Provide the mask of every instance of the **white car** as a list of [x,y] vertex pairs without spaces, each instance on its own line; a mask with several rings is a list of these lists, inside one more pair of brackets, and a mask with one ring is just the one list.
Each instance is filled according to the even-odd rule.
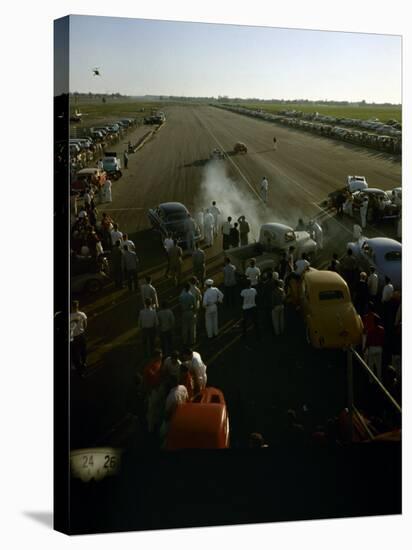
[[363,190],[368,188],[368,184],[365,177],[364,176],[352,175],[348,175],[347,178],[347,187],[350,193],[352,193],[356,191],[363,191]]
[[379,288],[383,288],[385,276],[388,276],[391,280],[393,285],[396,290],[401,290],[402,272],[402,244],[393,239],[381,237],[369,238],[364,237],[357,242],[350,242],[346,247],[352,249],[354,255],[357,259],[362,270],[368,273],[369,267],[374,266],[379,278]]

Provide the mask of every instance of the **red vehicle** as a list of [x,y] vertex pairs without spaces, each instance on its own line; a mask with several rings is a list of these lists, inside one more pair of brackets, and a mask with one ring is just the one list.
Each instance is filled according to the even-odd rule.
[[102,187],[105,183],[106,179],[106,172],[97,168],[85,168],[78,171],[76,175],[75,179],[71,184],[71,191],[74,192],[83,193],[89,185],[93,185],[98,188]]
[[223,394],[220,390],[212,387],[206,387],[202,392],[195,396],[192,401],[178,406],[171,421],[167,436],[165,448],[168,450],[187,449],[224,449],[229,447],[229,422],[227,410]]

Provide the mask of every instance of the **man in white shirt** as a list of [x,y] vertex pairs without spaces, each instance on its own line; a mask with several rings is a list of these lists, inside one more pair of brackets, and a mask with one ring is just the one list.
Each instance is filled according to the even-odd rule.
[[165,248],[167,262],[167,266],[165,274],[165,278],[169,276],[170,266],[170,258],[169,253],[171,249],[174,245],[174,243],[173,239],[170,234],[167,234],[163,242],[164,250]]
[[232,227],[232,223],[231,225],[232,218],[228,216],[227,221],[223,222],[222,226],[223,244],[223,250],[227,250],[230,246],[230,234]]
[[260,269],[256,266],[256,260],[251,258],[249,267],[245,270],[245,275],[247,279],[251,282],[251,287],[256,287],[258,284],[261,273]]
[[145,301],[148,297],[151,301],[152,305],[155,309],[159,309],[159,303],[156,289],[152,284],[152,280],[151,276],[145,276],[145,283],[141,285],[141,295],[143,303],[145,303]]
[[122,232],[118,230],[118,226],[117,224],[113,224],[113,229],[110,234],[111,236],[111,242],[113,247],[118,240],[122,243],[123,239],[123,234]]
[[394,291],[394,288],[390,278],[386,276],[385,279],[385,286],[383,287],[382,296],[382,303],[384,304],[388,303],[391,299],[393,295]]
[[75,299],[72,303],[70,318],[70,342],[71,360],[74,366],[79,373],[82,374],[86,367],[87,350],[85,333],[87,326],[87,317],[85,313],[79,310],[79,302]]
[[145,307],[139,312],[138,323],[138,327],[142,334],[142,343],[145,353],[147,357],[151,357],[153,354],[156,335],[156,330],[158,326],[158,320],[156,312],[152,307],[151,299],[147,298],[145,301]]
[[372,265],[369,269],[370,273],[367,280],[368,291],[369,297],[372,301],[375,301],[377,297],[378,291],[379,279],[376,270]]
[[301,259],[297,260],[295,264],[295,273],[300,276],[307,270],[308,270],[310,266],[310,262],[307,260],[307,256],[306,253],[302,253]]
[[207,246],[212,246],[214,241],[214,236],[215,232],[214,227],[214,218],[211,212],[209,210],[205,213],[204,218],[204,234],[206,245]]
[[128,234],[127,233],[123,233],[122,242],[122,250],[125,244],[128,248],[128,250],[135,251],[136,250],[134,242],[128,238]]
[[216,201],[212,201],[212,205],[210,208],[210,212],[213,216],[214,220],[214,235],[217,236],[219,228],[219,218],[221,214],[221,213],[220,209],[216,206]]
[[194,351],[190,348],[185,348],[182,354],[182,358],[189,371],[192,376],[194,385],[194,395],[205,388],[207,383],[207,368],[202,359],[199,353]]
[[261,182],[260,188],[261,192],[261,196],[264,203],[267,203],[268,191],[268,181],[266,177],[267,176],[264,176]]
[[242,290],[240,294],[243,300],[242,308],[243,318],[242,328],[243,330],[243,337],[245,340],[247,333],[247,327],[251,322],[254,326],[256,337],[259,340],[259,332],[257,320],[257,314],[256,301],[257,290],[251,285],[251,281],[248,279],[246,288]]
[[367,197],[365,196],[359,208],[361,220],[361,226],[363,230],[366,226],[367,222],[367,217],[368,205],[369,201]]
[[208,279],[204,282],[207,288],[204,294],[203,299],[203,305],[205,309],[205,317],[206,331],[209,339],[218,336],[218,310],[217,305],[223,301],[223,293],[217,288],[213,286],[214,281],[212,279]]

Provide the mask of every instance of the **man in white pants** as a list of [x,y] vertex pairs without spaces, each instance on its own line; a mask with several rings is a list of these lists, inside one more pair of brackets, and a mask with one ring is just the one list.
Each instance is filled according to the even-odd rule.
[[204,234],[206,246],[212,246],[214,241],[214,218],[212,214],[208,209],[204,216]]
[[268,189],[268,181],[266,177],[267,176],[264,176],[261,182],[261,186],[260,187],[262,200],[266,203],[267,203]]
[[367,197],[365,197],[362,202],[360,206],[360,210],[361,224],[362,229],[366,228],[367,220],[368,203],[369,201]]
[[214,281],[212,279],[208,279],[204,282],[207,288],[204,294],[203,299],[203,305],[205,309],[205,322],[207,335],[209,339],[218,336],[218,311],[217,304],[222,303],[224,295],[219,289],[213,286]]
[[216,201],[213,201],[211,206],[209,210],[212,215],[213,215],[214,221],[214,236],[217,236],[219,229],[219,218],[221,214],[221,213],[220,209],[216,206]]

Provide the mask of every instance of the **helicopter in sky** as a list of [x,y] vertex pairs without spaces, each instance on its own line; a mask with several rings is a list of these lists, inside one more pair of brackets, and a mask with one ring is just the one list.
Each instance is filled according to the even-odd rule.
[[98,67],[94,67],[92,70],[94,76],[101,76],[100,72],[100,68]]

